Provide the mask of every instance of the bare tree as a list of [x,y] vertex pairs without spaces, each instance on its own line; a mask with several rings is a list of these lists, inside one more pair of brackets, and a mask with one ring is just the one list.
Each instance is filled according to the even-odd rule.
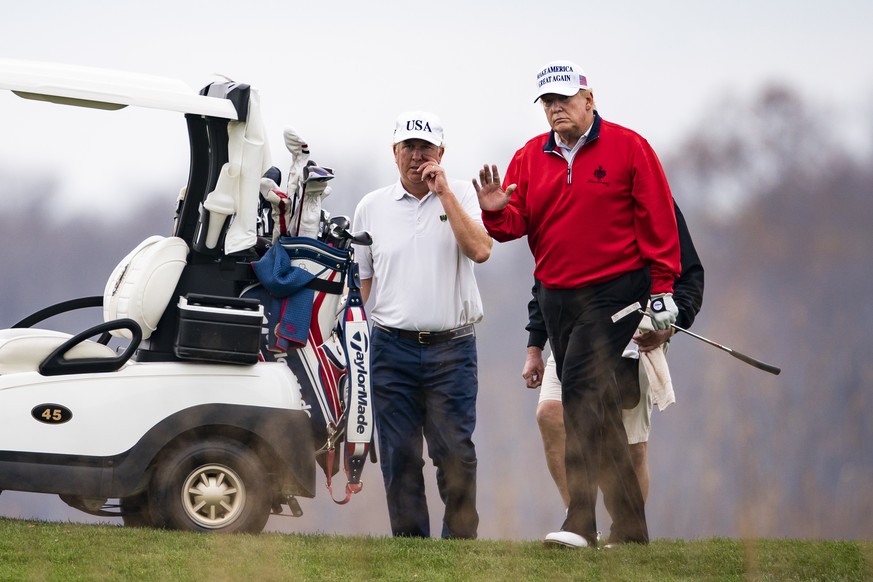
[[[729,97],[667,163],[676,198],[690,212],[689,222],[707,271],[706,306],[696,325],[702,333],[782,365],[784,372],[777,378],[764,376],[716,353],[701,353],[690,366],[685,360],[687,341],[670,355],[677,366],[677,384],[690,387],[679,394],[682,412],[677,424],[670,423],[671,438],[697,438],[693,448],[668,459],[653,461],[657,481],[688,472],[696,480],[682,495],[695,506],[660,518],[676,521],[676,515],[685,516],[677,525],[677,535],[692,530],[759,535],[846,537],[870,537],[873,527],[864,517],[873,510],[873,457],[863,449],[873,436],[873,366],[866,355],[872,339],[873,308],[867,299],[873,291],[869,254],[873,241],[868,225],[873,221],[873,160],[861,159],[841,146],[827,119],[786,88],[768,88],[746,107]],[[661,433],[656,433],[654,447],[660,448]],[[723,109],[731,114],[715,123]]]

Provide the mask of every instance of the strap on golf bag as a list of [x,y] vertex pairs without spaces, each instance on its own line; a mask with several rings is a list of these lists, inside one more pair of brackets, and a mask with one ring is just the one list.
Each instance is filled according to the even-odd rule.
[[[346,385],[346,470],[347,476],[346,495],[344,501],[333,500],[340,504],[347,503],[352,495],[362,489],[361,476],[365,460],[369,452],[373,436],[373,419],[370,364],[370,342],[368,325],[362,297],[360,292],[358,264],[350,260],[348,272],[348,293],[342,321],[342,333],[346,357],[347,380]],[[331,488],[329,475],[327,488]]]

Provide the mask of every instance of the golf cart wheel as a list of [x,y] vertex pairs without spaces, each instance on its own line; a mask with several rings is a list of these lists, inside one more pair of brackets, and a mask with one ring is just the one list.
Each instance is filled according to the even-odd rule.
[[271,507],[269,479],[262,463],[255,453],[232,440],[210,439],[203,442],[189,443],[173,451],[160,462],[154,475],[149,502],[157,526],[177,530],[257,533],[262,530],[269,516]]
[[150,513],[147,494],[144,492],[133,496],[120,499],[120,505],[122,520],[125,527],[132,527],[146,528],[154,526]]

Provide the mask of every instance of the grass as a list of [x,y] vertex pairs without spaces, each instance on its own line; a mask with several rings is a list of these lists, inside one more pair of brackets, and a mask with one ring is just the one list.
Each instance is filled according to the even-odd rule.
[[605,550],[549,550],[532,541],[457,541],[269,533],[258,535],[211,535],[129,528],[110,525],[85,525],[5,519],[0,518],[0,580],[76,581],[109,580],[235,581],[260,582],[275,580],[357,580],[440,581],[545,580],[552,582],[565,580],[694,581],[707,580],[840,581],[873,580],[873,542],[843,541],[758,540],[711,539],[690,541],[658,540],[647,546],[626,546]]

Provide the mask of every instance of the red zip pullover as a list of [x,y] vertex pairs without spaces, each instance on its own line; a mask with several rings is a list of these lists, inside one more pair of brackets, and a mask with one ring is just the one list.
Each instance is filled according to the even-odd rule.
[[514,155],[503,181],[504,190],[511,184],[518,185],[508,206],[500,211],[483,211],[483,222],[490,235],[500,243],[526,235],[536,263],[534,275],[546,288],[577,288],[607,281],[627,272],[649,265],[652,278],[652,294],[672,292],[674,280],[680,272],[680,253],[677,226],[671,192],[659,160],[646,140],[631,130],[604,120],[595,111],[595,118],[586,142],[577,153],[570,167],[559,151],[552,132],[534,137]]

